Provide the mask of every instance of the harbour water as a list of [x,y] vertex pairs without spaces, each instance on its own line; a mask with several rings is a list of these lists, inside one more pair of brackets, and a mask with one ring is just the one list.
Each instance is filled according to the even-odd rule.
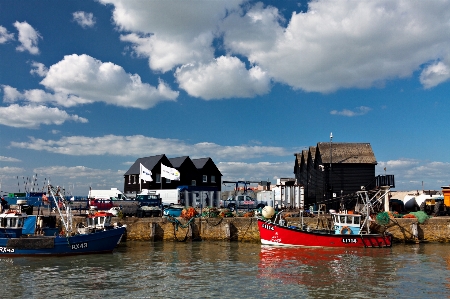
[[46,257],[0,258],[0,268],[2,272],[2,293],[9,298],[450,298],[450,246],[445,244],[394,245],[391,249],[336,249],[264,247],[258,244],[234,242],[129,242],[120,245],[113,254],[60,257]]

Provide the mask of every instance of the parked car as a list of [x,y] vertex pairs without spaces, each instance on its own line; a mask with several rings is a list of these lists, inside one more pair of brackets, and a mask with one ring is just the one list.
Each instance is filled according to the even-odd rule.
[[266,206],[266,203],[262,202],[259,202],[255,199],[248,195],[244,194],[241,194],[237,195],[228,197],[226,200],[221,200],[220,203],[220,207],[225,208],[227,208],[233,211],[236,209],[255,209]]

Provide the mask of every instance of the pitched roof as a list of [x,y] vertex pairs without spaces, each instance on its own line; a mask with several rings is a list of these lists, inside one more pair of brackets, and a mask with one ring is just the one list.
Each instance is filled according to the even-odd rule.
[[181,156],[183,157],[169,158],[169,160],[174,168],[177,168],[181,166],[189,157],[187,156]]
[[306,149],[304,150],[302,150],[302,156],[304,164],[307,165],[308,159],[308,150]]
[[206,158],[192,159],[193,164],[194,164],[197,169],[202,169],[208,161],[210,158],[208,157]]
[[356,163],[373,164],[377,164],[377,162],[370,143],[340,143],[320,142],[316,145],[321,155],[322,163],[328,163],[332,162],[333,164],[342,163]]
[[191,159],[191,160],[197,169],[200,170],[204,168],[209,161],[210,161],[211,165],[215,166],[214,167],[218,172],[222,177],[222,175],[220,171],[217,166],[210,157],[205,157],[207,158]]
[[[150,170],[152,170],[165,155],[163,153],[162,155],[150,156],[148,157],[138,158],[135,162],[125,174],[126,175],[135,174],[139,174],[140,172],[140,164],[141,164],[145,167]],[[170,167],[172,165],[166,165]]]
[[[314,162],[317,148],[316,146],[310,146],[309,149],[310,154],[311,152],[311,156],[312,162]],[[308,160],[308,157],[307,158]]]

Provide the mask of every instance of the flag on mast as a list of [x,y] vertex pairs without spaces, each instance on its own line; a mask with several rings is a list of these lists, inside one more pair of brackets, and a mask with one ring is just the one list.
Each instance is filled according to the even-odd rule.
[[141,164],[140,165],[140,179],[144,180],[145,181],[153,181],[152,177],[151,176],[152,174],[150,170],[149,170]]
[[174,168],[171,168],[162,164],[161,165],[161,177],[163,177],[172,180],[180,180],[180,174],[178,170]]

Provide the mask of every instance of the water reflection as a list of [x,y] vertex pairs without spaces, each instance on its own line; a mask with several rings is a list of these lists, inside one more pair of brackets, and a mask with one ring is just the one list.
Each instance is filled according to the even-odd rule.
[[[349,249],[340,248],[330,249],[319,248],[277,247],[261,247],[259,269],[259,278],[283,284],[295,284],[304,286],[311,292],[321,296],[325,294],[335,296],[342,296],[346,294],[351,294],[354,298],[359,292],[360,285],[364,285],[370,293],[372,289],[376,289],[378,284],[378,277],[380,273],[391,273],[396,270],[392,264],[383,262],[383,260],[388,259],[392,254],[390,249],[382,249],[378,250],[361,248]],[[378,295],[388,295],[382,291]]]
[[266,247],[255,244],[220,242],[193,242],[189,243],[167,242],[128,242],[120,247],[112,254],[91,255],[53,258],[0,258],[3,282],[9,291],[8,297],[23,298],[63,297],[67,298],[106,297],[115,298],[119,297],[178,298],[288,298],[294,297],[309,298],[442,298],[450,295],[450,246],[440,244],[398,245],[390,249],[338,249]]

